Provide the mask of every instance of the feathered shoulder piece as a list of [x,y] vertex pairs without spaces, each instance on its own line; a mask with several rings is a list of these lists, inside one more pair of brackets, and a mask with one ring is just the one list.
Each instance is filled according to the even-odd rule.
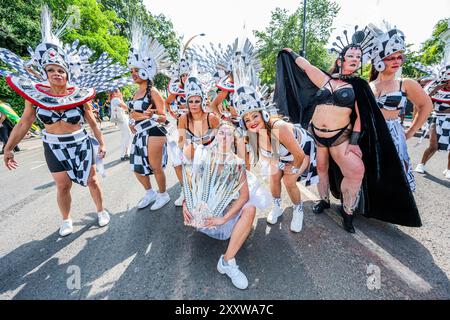
[[[123,77],[129,70],[118,63],[114,63],[107,53],[103,53],[94,63],[89,61],[94,52],[85,45],[79,46],[79,41],[75,40],[72,44],[63,44],[60,38],[67,28],[74,26],[76,15],[72,15],[65,20],[61,27],[54,31],[52,25],[52,17],[48,6],[43,6],[41,14],[41,43],[34,49],[28,48],[31,57],[27,62],[7,49],[0,47],[0,58],[10,69],[0,69],[0,75],[6,77],[7,82],[17,93],[37,106],[47,109],[65,109],[80,105],[87,102],[93,98],[97,92],[108,91],[131,83],[130,77]],[[48,93],[49,87],[45,70],[47,65],[56,65],[61,67],[66,71],[68,80],[68,94],[64,96],[55,96]]]

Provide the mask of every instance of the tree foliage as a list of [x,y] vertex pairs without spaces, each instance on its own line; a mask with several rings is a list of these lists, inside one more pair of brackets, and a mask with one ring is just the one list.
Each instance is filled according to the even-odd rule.
[[[271,21],[264,31],[255,31],[254,33],[258,40],[257,43],[259,51],[259,55],[263,69],[261,76],[263,83],[269,84],[273,84],[275,80],[276,58],[279,51],[283,48],[288,47],[297,52],[301,51],[302,43],[303,11],[303,4],[302,4],[290,15],[286,9],[277,8],[272,12]],[[333,20],[336,16],[340,8],[337,3],[329,0],[311,0],[307,2],[306,45],[306,49],[307,59],[313,64],[321,68],[328,68],[332,60],[326,48],[327,43],[332,31]]]
[[[79,12],[79,20],[76,27],[70,28],[62,38],[64,42],[69,43],[77,39],[95,51],[94,60],[103,52],[107,52],[115,60],[125,65],[127,59],[129,44],[129,30],[132,17],[137,16],[152,36],[158,39],[167,49],[173,60],[175,60],[178,52],[179,42],[171,22],[163,15],[154,16],[146,8],[141,0],[17,0],[13,1],[7,0],[0,0],[0,47],[8,49],[24,58],[29,59],[28,47],[35,48],[41,39],[40,26],[40,15],[41,7],[45,2],[52,10],[54,26],[59,26],[71,12]],[[20,115],[23,111],[23,99],[13,92],[5,82],[3,78],[0,78],[0,99],[10,104]],[[168,79],[164,76],[157,76],[154,81],[157,88],[162,89],[167,88]],[[125,97],[130,97],[135,88],[129,87],[122,90]]]
[[441,34],[445,32],[449,27],[448,22],[448,18],[438,21],[433,30],[432,36],[423,43],[421,47],[418,51],[411,51],[406,54],[407,61],[403,68],[403,74],[408,77],[415,78],[419,77],[422,75],[416,68],[412,67],[412,63],[419,62],[425,65],[430,65],[438,63],[443,59],[444,55],[444,48],[445,44],[440,39]]

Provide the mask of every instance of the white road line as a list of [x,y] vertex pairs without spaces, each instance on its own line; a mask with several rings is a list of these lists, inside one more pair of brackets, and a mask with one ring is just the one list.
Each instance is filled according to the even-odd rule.
[[45,162],[41,164],[30,169],[30,170],[34,170],[47,164]]
[[[356,233],[352,235],[357,241],[368,249],[377,256],[378,256],[384,265],[393,272],[412,289],[420,293],[428,293],[433,288],[430,284],[407,267],[385,250],[374,242],[360,230],[356,230]],[[315,201],[320,200],[318,196],[299,183],[298,184],[302,193],[311,200]],[[341,225],[342,221],[337,215],[326,212],[326,214],[338,224]]]

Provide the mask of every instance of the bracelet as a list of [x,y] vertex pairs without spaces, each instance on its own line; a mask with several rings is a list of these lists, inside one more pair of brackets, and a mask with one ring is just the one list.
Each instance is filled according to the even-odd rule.
[[299,56],[300,58],[300,55],[296,53],[292,50],[292,51],[289,52],[291,56],[294,60],[295,61]]
[[301,172],[300,168],[292,167],[291,169],[291,173],[296,174],[300,174]]
[[349,144],[354,145],[358,145],[359,140],[360,136],[360,132],[354,132],[356,131],[352,132],[351,136],[349,140]]

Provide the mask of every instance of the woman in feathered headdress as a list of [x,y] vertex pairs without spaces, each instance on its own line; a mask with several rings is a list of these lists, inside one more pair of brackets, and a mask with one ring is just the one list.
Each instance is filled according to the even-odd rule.
[[183,46],[180,50],[179,56],[179,60],[170,67],[170,74],[171,78],[169,82],[168,89],[169,95],[165,101],[167,109],[169,113],[173,118],[178,119],[186,110],[186,102],[185,91],[186,81],[188,77],[191,72],[193,65],[193,61],[188,56],[188,48],[193,39],[198,36],[202,36],[206,35],[202,33],[194,36],[189,39]]
[[[167,132],[164,126],[167,121],[164,110],[164,100],[159,92],[153,85],[153,79],[158,73],[166,72],[169,65],[168,54],[164,47],[155,39],[151,38],[137,21],[132,21],[131,45],[127,63],[131,71],[133,82],[139,86],[133,98],[128,104],[130,112],[130,129],[135,135],[132,142],[130,153],[130,162],[132,170],[138,180],[146,190],[146,195],[138,202],[138,208],[142,209],[154,202],[150,209],[157,210],[169,202],[170,197],[166,190],[166,180],[164,169],[167,163],[167,141],[166,136]],[[150,177],[153,173],[159,189],[157,193],[151,186]]]
[[[432,110],[432,104],[430,99],[419,84],[415,81],[411,79],[397,79],[396,76],[405,60],[404,52],[406,48],[405,44],[404,35],[401,31],[395,28],[388,31],[384,32],[371,25],[369,28],[369,32],[375,35],[371,52],[372,66],[370,77],[370,85],[377,100],[378,105],[385,118],[409,183],[411,190],[415,192],[415,180],[412,170],[412,166],[407,149],[406,140],[412,137],[422,126],[427,121],[428,117]],[[405,133],[400,121],[399,116],[400,112],[406,108],[407,100],[410,100],[415,106],[417,113],[410,128]]]
[[283,181],[293,205],[293,216],[290,227],[293,232],[300,232],[303,224],[303,204],[297,182],[299,179],[307,185],[318,183],[318,178],[316,168],[316,150],[312,136],[305,129],[288,122],[276,113],[273,105],[263,100],[259,91],[252,84],[252,68],[245,67],[245,62],[238,58],[233,61],[233,67],[235,91],[233,97],[233,104],[239,114],[241,126],[247,133],[249,140],[249,145],[253,146],[254,154],[261,154],[264,159],[270,162],[270,171],[269,178],[273,202],[273,208],[267,217],[267,222],[274,225],[283,212],[281,205],[281,184]]
[[[194,151],[198,146],[205,147],[211,144],[214,140],[220,120],[214,113],[210,112],[206,109],[206,98],[200,81],[197,77],[195,69],[188,77],[185,84],[185,96],[187,109],[188,111],[179,117],[177,124],[178,132],[178,147],[181,152],[185,154],[185,157],[189,160],[193,159]],[[180,156],[177,157],[174,151],[172,159],[176,172],[181,184],[183,183],[181,173],[181,165]],[[180,196],[175,202],[175,206],[181,206],[184,198],[182,190]]]
[[343,218],[343,226],[346,231],[354,233],[353,218],[356,211],[370,217],[393,223],[415,227],[421,227],[421,220],[412,194],[410,190],[390,134],[383,116],[378,107],[374,96],[367,82],[359,77],[358,73],[362,64],[370,54],[373,36],[362,31],[356,25],[355,32],[350,38],[344,30],[345,38],[338,36],[333,48],[339,55],[330,73],[321,70],[289,49],[280,51],[277,61],[277,73],[274,99],[279,109],[304,127],[308,127],[317,142],[317,164],[319,175],[319,194],[321,199],[313,208],[313,213],[321,213],[325,209],[330,207],[329,193],[341,200],[340,213]]
[[[106,91],[129,83],[128,77],[118,78],[128,71],[118,63],[112,64],[106,53],[102,54],[98,60],[91,64],[88,60],[94,52],[84,45],[78,48],[78,40],[71,45],[63,45],[59,38],[72,20],[72,17],[57,31],[53,33],[51,15],[47,6],[43,6],[41,17],[42,40],[35,50],[30,52],[32,59],[26,62],[6,49],[0,49],[0,59],[12,68],[17,70],[17,74],[4,70],[0,70],[1,74],[5,76],[8,84],[25,99],[25,109],[21,119],[14,129],[5,149],[4,161],[8,169],[16,169],[17,165],[12,150],[25,135],[37,117],[45,124],[42,136],[46,161],[57,188],[57,200],[63,219],[59,232],[62,237],[73,232],[72,221],[70,217],[71,198],[70,191],[73,182],[88,187],[97,208],[99,225],[103,226],[109,223],[109,216],[103,205],[103,195],[96,175],[93,142],[98,146],[98,159],[103,158],[106,152],[103,137],[97,126],[89,101],[94,98],[96,92]],[[98,142],[91,139],[82,124],[88,122]]]

